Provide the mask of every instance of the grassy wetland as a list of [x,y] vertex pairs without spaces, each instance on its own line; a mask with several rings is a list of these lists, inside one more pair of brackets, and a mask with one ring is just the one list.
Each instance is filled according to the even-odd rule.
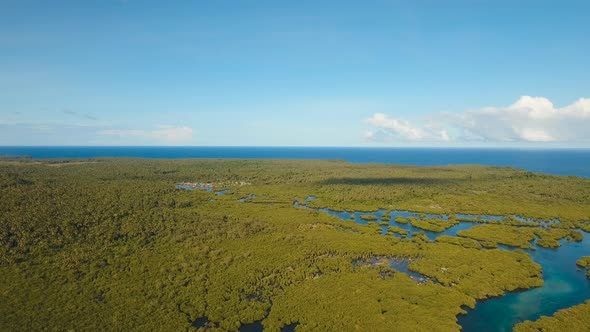
[[[340,161],[270,160],[201,160],[99,159],[82,160],[0,160],[0,330],[240,331],[247,327],[275,331],[293,327],[297,331],[421,331],[460,331],[462,318],[475,316],[479,307],[502,298],[551,286],[552,269],[545,256],[569,252],[573,277],[585,276],[590,260],[584,255],[590,228],[590,180],[537,174],[512,168],[473,166],[422,167],[348,163]],[[572,331],[589,329],[587,298],[571,298],[571,305],[552,308],[526,316],[535,318],[508,323],[518,331],[554,330],[560,326],[570,326]],[[386,257],[381,262],[408,261],[406,270],[394,264],[354,264]],[[578,281],[577,296],[586,296],[589,286]],[[419,283],[411,274],[425,277]]]

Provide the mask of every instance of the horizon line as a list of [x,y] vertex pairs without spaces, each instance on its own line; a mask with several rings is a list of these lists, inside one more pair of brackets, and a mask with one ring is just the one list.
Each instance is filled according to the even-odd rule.
[[286,145],[196,145],[0,145],[0,149],[3,148],[296,148],[319,149],[333,148],[334,149],[472,149],[495,150],[590,150],[590,147],[575,147],[553,146],[541,147],[543,146],[308,146]]

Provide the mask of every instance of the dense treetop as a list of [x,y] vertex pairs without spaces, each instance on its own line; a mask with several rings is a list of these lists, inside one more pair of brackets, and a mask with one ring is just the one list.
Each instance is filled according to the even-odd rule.
[[[367,330],[405,329],[458,330],[456,318],[464,306],[473,307],[476,300],[513,290],[543,285],[541,268],[523,251],[491,250],[497,243],[526,248],[537,235],[550,247],[562,238],[576,239],[575,229],[590,229],[590,181],[574,177],[557,177],[508,168],[474,166],[418,167],[347,163],[342,161],[93,159],[89,160],[32,160],[0,161],[0,330],[159,330],[163,331],[204,329],[236,331],[242,325],[261,320],[264,328],[273,331],[294,323],[298,330],[340,330],[354,326]],[[541,220],[528,228],[511,221],[483,224],[455,237],[446,236],[433,241],[419,234],[410,239],[381,234],[379,225],[362,226],[310,209],[295,208],[292,203],[311,195],[318,197],[308,206],[363,211],[402,209],[418,212],[444,214],[463,213],[524,216]],[[387,266],[354,267],[353,261],[377,256],[413,258],[409,268],[432,279],[422,284]],[[176,184],[186,182],[210,183],[214,191],[175,189]],[[420,223],[425,230],[441,231],[448,227],[443,220]],[[192,323],[203,316],[209,320],[202,326]],[[551,225],[540,221],[558,218],[562,221]],[[392,227],[389,231],[404,235],[402,229]],[[229,189],[224,196],[214,194],[221,189]]]

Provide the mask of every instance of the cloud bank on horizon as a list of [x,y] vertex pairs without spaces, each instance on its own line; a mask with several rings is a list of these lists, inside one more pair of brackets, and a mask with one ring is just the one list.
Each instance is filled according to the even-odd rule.
[[[371,128],[365,132],[364,145],[415,146],[550,146],[583,147],[590,144],[590,98],[581,98],[564,107],[556,107],[548,98],[540,97],[522,96],[513,104],[503,107],[488,107],[451,112],[439,112],[427,114],[418,120],[411,121],[403,115],[396,117],[380,112],[374,112],[372,116],[364,121]],[[0,144],[5,145],[160,145],[171,146],[216,145],[210,143],[212,139],[204,135],[202,126],[196,129],[190,120],[181,125],[152,125],[148,123],[119,124],[108,121],[98,121],[95,116],[67,109],[61,113],[72,117],[73,122],[39,121],[0,121]],[[238,145],[258,146],[251,138],[254,134],[252,127],[244,127],[240,133],[244,139]],[[344,117],[343,123],[351,122],[356,128],[359,137],[350,141],[363,144],[362,128],[354,117]],[[280,134],[289,136],[291,127]],[[371,114],[371,107],[367,105],[365,114]],[[333,124],[335,129],[340,128],[338,124]],[[217,123],[207,123],[213,127]]]
[[383,113],[376,113],[365,121],[373,128],[366,132],[365,138],[369,141],[382,142],[421,142],[425,143],[456,142],[490,142],[499,143],[510,142],[551,143],[586,142],[590,140],[590,98],[581,98],[568,106],[557,108],[548,98],[540,97],[522,96],[514,103],[506,107],[489,107],[459,112],[448,112],[431,114],[424,119],[422,125],[414,125],[407,120],[390,117]]
[[36,122],[4,122],[0,120],[0,145],[15,146],[21,145],[30,146],[67,146],[71,145],[79,146],[178,146],[195,145],[194,128],[187,126],[160,125],[153,127],[134,127],[128,128],[122,125],[82,123],[66,123],[42,121]]

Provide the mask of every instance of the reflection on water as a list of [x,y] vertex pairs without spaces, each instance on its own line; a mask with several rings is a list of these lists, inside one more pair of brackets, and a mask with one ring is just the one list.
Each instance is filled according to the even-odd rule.
[[[340,218],[342,220],[350,220],[354,221],[358,224],[366,225],[371,222],[380,223],[383,221],[385,214],[389,215],[388,222],[388,226],[397,226],[407,232],[406,238],[412,238],[412,233],[417,232],[422,232],[432,241],[438,236],[442,235],[457,236],[457,232],[463,230],[467,229],[473,226],[475,222],[461,222],[449,228],[442,232],[433,232],[421,229],[412,225],[410,221],[406,223],[399,223],[395,221],[396,216],[406,219],[410,217],[423,220],[426,219],[435,219],[448,220],[448,216],[444,214],[443,215],[431,214],[422,214],[408,211],[396,210],[388,212],[383,209],[371,212],[357,212],[339,211],[326,208],[316,208],[315,210]],[[300,208],[311,209],[305,205],[301,205],[296,201],[293,205]],[[388,235],[387,226],[382,226],[382,235]],[[374,216],[374,220],[363,219],[363,217]],[[393,234],[393,236],[402,237],[400,234]]]
[[286,325],[281,328],[281,332],[294,332],[296,327],[300,324],[298,323],[294,323],[292,324]]
[[192,326],[196,329],[198,329],[202,327],[205,327],[208,322],[208,321],[207,317],[202,317],[197,319],[192,322]]
[[240,332],[259,332],[263,331],[263,328],[262,321],[260,320],[253,323],[241,325],[239,329]]
[[200,190],[204,190],[208,192],[210,192],[214,189],[210,186],[194,185],[177,184],[176,187],[178,189],[193,190],[197,189]]
[[307,203],[313,200],[317,199],[317,197],[313,196],[309,196],[303,200],[305,201],[303,202]]
[[420,284],[425,282],[431,279],[417,272],[412,271],[408,269],[410,262],[411,264],[411,259],[406,258],[386,257],[373,256],[369,260],[363,259],[358,259],[353,261],[353,268],[365,266],[387,266],[393,269],[406,274],[415,281]]
[[[242,202],[246,202],[246,200],[252,200],[256,198],[256,195],[254,194],[249,194],[245,197],[239,198],[238,201],[244,203]],[[265,197],[264,195],[263,197]]]
[[[210,185],[204,185],[194,184],[190,185],[184,184],[178,184],[175,186],[177,189],[192,190],[203,190],[208,192],[212,192],[214,188]],[[215,192],[215,196],[220,196],[231,193],[231,190],[225,189],[224,190],[220,190]]]

